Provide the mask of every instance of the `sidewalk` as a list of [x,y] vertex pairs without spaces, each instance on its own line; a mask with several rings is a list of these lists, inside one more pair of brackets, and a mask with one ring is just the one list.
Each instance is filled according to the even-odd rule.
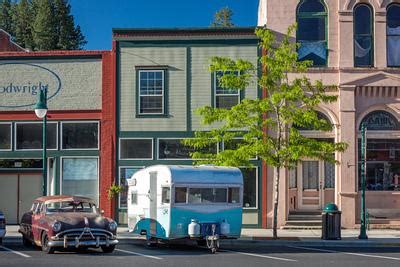
[[[265,245],[278,246],[305,246],[328,247],[343,247],[390,246],[400,246],[400,230],[373,230],[367,231],[368,240],[358,240],[359,230],[357,229],[342,229],[342,240],[321,240],[321,230],[278,230],[278,240],[272,240],[272,229],[246,229],[242,229],[242,234],[239,240],[224,240],[223,243],[261,243]],[[118,239],[122,241],[142,239],[145,238],[129,233],[127,227],[118,227]],[[19,226],[12,225],[14,226],[7,226],[7,231],[6,238],[9,237],[15,240],[16,239],[22,237],[18,232]]]

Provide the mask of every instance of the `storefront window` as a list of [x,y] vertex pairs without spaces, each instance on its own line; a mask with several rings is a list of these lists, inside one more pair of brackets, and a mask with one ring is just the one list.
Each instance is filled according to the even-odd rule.
[[[43,127],[43,123],[16,123],[16,150],[36,150],[42,149]],[[57,123],[47,123],[47,128],[46,135],[47,133],[46,141],[47,149],[57,149]]]
[[4,123],[0,124],[0,150],[10,150],[11,148],[11,123]]
[[243,199],[243,207],[248,208],[256,208],[257,206],[257,178],[258,180],[257,173],[257,169],[255,168],[241,168],[242,173],[244,182]]
[[205,148],[200,150],[198,148],[197,150],[188,146],[185,146],[182,142],[183,139],[159,139],[158,142],[158,158],[161,159],[191,159],[190,153],[196,151],[204,153],[217,153],[217,149],[215,144],[210,146],[209,148]]
[[98,149],[98,123],[96,122],[72,123],[68,122],[64,122],[62,125],[62,149]]
[[[386,190],[384,191],[400,190],[400,139],[367,139],[366,166],[366,190],[379,191]],[[361,183],[361,141],[359,138],[358,145],[359,166],[358,170],[360,185]]]
[[126,209],[127,207],[127,202],[128,186],[127,179],[130,179],[134,173],[141,169],[142,168],[136,167],[122,167],[121,169],[120,167],[119,185],[123,187],[123,191],[119,194],[119,208],[122,209]]
[[91,198],[98,203],[99,193],[99,185],[98,162],[98,158],[62,158],[62,194],[69,195],[74,195],[83,196]]
[[120,139],[120,159],[136,159],[134,160],[141,159],[146,159],[150,160],[153,159],[153,139]]

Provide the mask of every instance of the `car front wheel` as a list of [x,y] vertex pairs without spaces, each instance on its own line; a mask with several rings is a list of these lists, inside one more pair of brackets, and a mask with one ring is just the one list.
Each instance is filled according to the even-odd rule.
[[106,247],[108,246],[101,246],[102,251],[105,253],[112,253],[114,251],[115,247],[115,245],[109,245],[111,246]]
[[54,252],[54,248],[48,246],[49,239],[48,238],[48,237],[46,233],[45,232],[42,236],[42,240],[41,244],[42,248],[42,251],[48,254],[53,254]]

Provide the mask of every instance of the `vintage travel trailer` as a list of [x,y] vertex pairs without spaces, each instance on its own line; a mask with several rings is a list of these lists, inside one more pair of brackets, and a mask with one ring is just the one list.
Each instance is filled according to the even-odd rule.
[[229,167],[203,166],[181,166],[155,165],[136,172],[128,181],[129,188],[128,193],[128,226],[130,231],[137,234],[146,235],[148,244],[152,245],[160,241],[169,241],[181,239],[196,239],[199,245],[206,245],[214,253],[219,246],[219,239],[232,239],[239,238],[241,232],[242,218],[243,180],[241,171],[237,168]]

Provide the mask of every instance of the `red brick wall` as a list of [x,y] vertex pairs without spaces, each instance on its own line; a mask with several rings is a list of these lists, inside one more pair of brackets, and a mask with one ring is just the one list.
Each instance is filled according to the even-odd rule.
[[25,51],[24,49],[18,46],[18,45],[11,41],[11,37],[8,33],[3,30],[0,29],[0,52],[13,51],[17,52],[20,51],[22,52]]

